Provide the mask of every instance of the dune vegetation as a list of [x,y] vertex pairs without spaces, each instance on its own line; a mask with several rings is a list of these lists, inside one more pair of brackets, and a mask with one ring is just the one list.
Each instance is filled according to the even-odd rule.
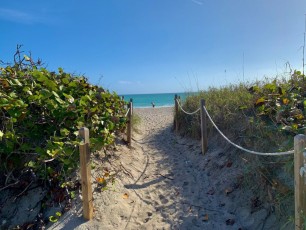
[[[289,77],[269,79],[252,83],[241,83],[237,85],[230,85],[219,88],[210,88],[204,91],[200,91],[196,94],[191,95],[181,102],[182,106],[185,111],[196,111],[200,106],[200,100],[205,99],[206,107],[208,112],[218,127],[230,140],[239,145],[250,150],[261,152],[278,152],[292,150],[293,144],[294,136],[298,134],[306,134],[306,80],[303,74],[299,71],[293,71]],[[284,156],[262,156],[250,154],[239,150],[237,151],[235,147],[228,147],[237,152],[236,159],[240,162],[241,167],[244,171],[244,182],[248,189],[253,188],[254,193],[264,193],[260,199],[266,199],[280,210],[277,214],[288,219],[293,215],[287,208],[280,209],[281,205],[285,203],[289,205],[291,212],[294,204],[293,199],[294,191],[293,184],[293,154]],[[190,116],[179,110],[177,115],[180,135],[199,138],[201,134],[200,125],[200,113]],[[216,141],[221,145],[230,146],[217,132],[208,120],[208,136],[209,142]],[[272,190],[276,192],[274,196],[270,194]]]
[[32,182],[48,184],[54,187],[67,185],[71,174],[78,167],[79,159],[78,146],[81,141],[78,137],[78,130],[82,127],[87,127],[90,132],[91,151],[99,150],[110,145],[114,142],[116,134],[125,128],[126,122],[124,115],[126,111],[125,102],[115,93],[111,93],[99,86],[90,84],[85,76],[75,76],[66,72],[60,67],[57,72],[52,72],[42,67],[41,60],[35,61],[31,56],[23,55],[18,46],[13,65],[2,63],[0,70],[0,188],[13,186],[24,190]]
[[[300,71],[295,71],[291,74],[289,79],[284,78],[280,79],[267,79],[264,81],[258,81],[254,83],[241,83],[237,85],[230,85],[219,88],[213,88],[190,95],[182,104],[183,108],[187,111],[195,111],[199,106],[201,98],[206,100],[206,107],[213,120],[224,133],[231,136],[239,143],[243,145],[259,151],[283,151],[292,147],[292,140],[295,135],[306,131],[306,81]],[[200,126],[199,128],[200,115],[196,116],[188,116],[179,110],[178,117],[180,134],[196,138],[200,138]],[[213,132],[212,126],[209,126],[210,131]]]

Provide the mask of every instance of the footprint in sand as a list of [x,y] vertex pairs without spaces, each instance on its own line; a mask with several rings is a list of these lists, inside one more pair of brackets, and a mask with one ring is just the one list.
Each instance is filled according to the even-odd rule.
[[162,204],[167,204],[169,201],[165,196],[161,195],[159,195],[159,198]]

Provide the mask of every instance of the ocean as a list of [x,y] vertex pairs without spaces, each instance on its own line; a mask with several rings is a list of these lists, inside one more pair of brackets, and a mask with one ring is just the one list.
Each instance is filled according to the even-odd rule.
[[152,107],[152,101],[155,105],[155,107],[169,107],[174,106],[174,100],[175,94],[176,94],[181,97],[181,100],[183,100],[191,93],[163,93],[159,94],[138,94],[120,95],[123,96],[125,101],[130,101],[130,99],[133,99],[133,107],[136,108],[147,108]]

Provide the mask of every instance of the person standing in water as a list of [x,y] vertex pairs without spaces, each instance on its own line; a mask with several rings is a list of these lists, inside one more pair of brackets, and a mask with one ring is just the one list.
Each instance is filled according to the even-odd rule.
[[151,102],[153,109],[155,107],[155,103],[153,102]]

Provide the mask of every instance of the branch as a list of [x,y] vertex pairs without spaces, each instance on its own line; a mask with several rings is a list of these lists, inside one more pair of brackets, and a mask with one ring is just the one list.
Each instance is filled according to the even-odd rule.
[[1,188],[0,187],[0,191],[4,190],[19,183],[21,181],[16,181],[16,182],[8,185]]

